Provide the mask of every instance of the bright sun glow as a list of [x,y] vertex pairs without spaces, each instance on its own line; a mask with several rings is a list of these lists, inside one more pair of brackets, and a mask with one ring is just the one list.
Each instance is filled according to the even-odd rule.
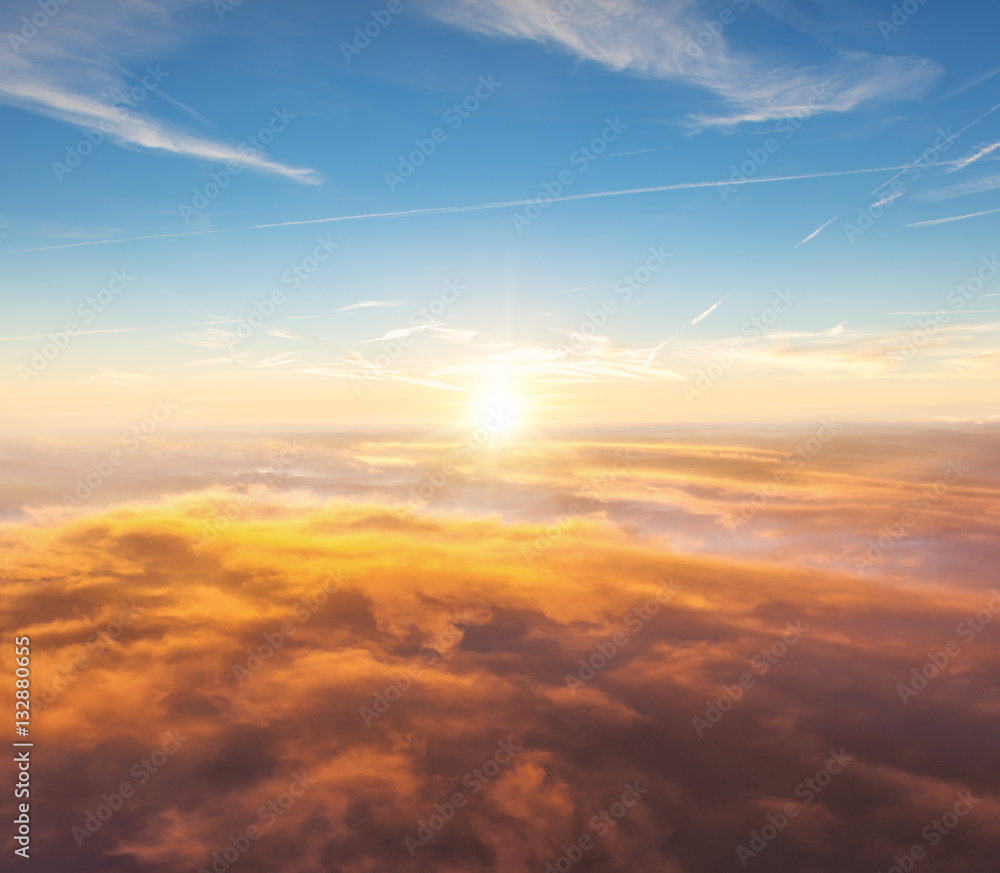
[[494,385],[486,388],[478,393],[475,399],[473,414],[475,427],[486,427],[491,433],[502,436],[508,434],[523,425],[524,413],[524,403],[522,398],[507,386],[498,386]]

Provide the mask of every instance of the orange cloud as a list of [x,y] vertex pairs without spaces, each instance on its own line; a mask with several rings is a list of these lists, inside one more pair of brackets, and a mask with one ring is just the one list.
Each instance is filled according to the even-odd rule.
[[[677,553],[652,540],[581,515],[537,561],[523,556],[549,525],[420,513],[404,518],[380,505],[276,499],[250,502],[211,543],[201,533],[218,505],[203,494],[152,504],[138,504],[54,522],[5,526],[0,544],[10,559],[3,630],[32,639],[33,855],[37,870],[210,871],[214,855],[237,870],[543,870],[580,851],[575,870],[739,870],[737,850],[789,803],[801,809],[752,862],[776,870],[886,869],[893,856],[930,841],[921,829],[950,811],[956,794],[971,791],[980,803],[931,850],[942,869],[981,870],[1000,832],[992,686],[999,655],[993,626],[959,634],[959,625],[978,612],[1000,617],[1000,598],[981,590],[890,584],[844,572],[734,555],[729,558]],[[756,460],[704,448],[687,453],[736,482],[750,479]],[[852,760],[807,802],[799,790],[841,748]],[[951,642],[959,648],[913,698],[899,691]],[[663,452],[660,473],[646,456],[614,484],[665,474],[671,453]],[[644,792],[629,808],[620,801],[629,783]],[[169,733],[182,740],[168,753]]]

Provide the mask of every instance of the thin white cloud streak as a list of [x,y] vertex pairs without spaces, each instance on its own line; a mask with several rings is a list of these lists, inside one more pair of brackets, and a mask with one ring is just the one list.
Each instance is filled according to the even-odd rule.
[[600,284],[595,284],[588,286],[582,286],[573,288],[565,289],[553,292],[555,294],[564,294],[601,287]]
[[656,151],[669,149],[669,146],[661,148],[650,148],[624,152],[616,153],[606,153],[604,157],[613,157],[630,156],[634,155],[654,152]]
[[[427,378],[416,378],[404,376],[399,371],[379,370],[370,367],[366,372],[366,378],[373,380],[384,380],[397,381],[440,390],[464,392],[466,388]],[[345,363],[351,364],[354,369],[350,370],[340,371],[318,366],[300,370],[290,371],[298,374],[311,375],[335,378],[355,378],[357,374],[356,367],[366,362],[344,359]]]
[[646,360],[642,365],[643,368],[649,367],[653,362],[659,352],[675,339],[680,334],[674,334],[673,336],[664,341],[654,349],[652,351]]
[[423,324],[391,330],[382,336],[363,341],[365,343],[389,341],[407,337],[420,332],[443,327],[447,324],[443,322],[428,322]]
[[918,195],[918,199],[928,202],[935,202],[984,192],[1000,188],[1000,176],[989,176],[967,182],[959,183],[932,190]]
[[[705,21],[715,17],[719,7],[693,0],[586,0],[567,15],[560,12],[560,0],[428,0],[429,13],[454,26],[474,33],[529,41],[557,47],[578,58],[643,77],[687,83],[710,90],[733,107],[727,114],[691,116],[696,127],[730,126],[746,121],[765,121],[796,115],[802,117],[826,111],[849,111],[864,102],[881,99],[906,99],[921,96],[942,71],[934,62],[921,58],[880,56],[862,52],[824,51],[833,58],[829,63],[799,68],[780,67],[780,60],[765,53],[733,50],[724,31],[707,43],[696,41],[705,30]],[[693,59],[686,51],[691,44],[699,45],[699,55]]]
[[[220,228],[99,240],[12,250],[0,253],[4,255],[47,251],[92,245],[99,245],[237,232],[273,228],[358,220],[446,214],[519,207],[537,203],[533,198],[471,205],[427,208],[390,212],[359,214],[261,224],[234,228]],[[569,195],[552,198],[546,203],[572,201],[658,192],[817,179],[890,171],[906,167],[891,166],[786,176],[714,181],[704,181]],[[927,166],[942,166],[942,161]]]
[[[874,194],[889,185],[905,172],[914,166],[921,163],[929,155],[937,151],[960,136],[972,127],[987,117],[1000,107],[1000,103],[998,103],[968,124],[959,131],[951,136],[942,143],[926,151],[921,157],[900,169],[898,173],[886,182],[873,189],[869,194]],[[955,162],[942,162],[947,166],[953,166]],[[937,163],[928,164],[927,166],[941,165],[942,161]]]
[[878,207],[886,205],[903,195],[903,192],[898,192],[896,193],[892,193],[882,198],[875,203],[871,205],[870,209],[874,209]]
[[805,238],[796,244],[795,248],[799,247],[815,238],[820,233],[832,223],[837,220],[837,216],[835,216]]
[[956,216],[945,217],[943,218],[919,222],[906,225],[908,227],[921,227],[930,226],[948,223],[1000,212],[999,208],[985,211]]
[[699,315],[690,322],[693,325],[697,324],[719,307],[729,295],[728,294]]
[[172,52],[182,41],[182,30],[173,23],[172,13],[187,6],[178,0],[151,2],[128,0],[94,0],[59,5],[59,13],[37,38],[15,48],[6,31],[20,31],[19,11],[29,14],[38,4],[23,4],[22,10],[0,9],[0,102],[84,129],[99,129],[109,142],[220,163],[230,162],[311,185],[321,182],[315,171],[270,160],[263,153],[245,154],[236,147],[180,131],[168,123],[149,117],[155,95],[199,119],[200,114],[159,90],[164,78],[169,82],[170,70],[161,70],[137,108],[127,110],[111,105],[111,96],[128,92],[133,82],[143,79],[122,67],[126,60],[139,66],[158,61]]
[[945,171],[950,174],[961,170],[985,156],[989,155],[998,148],[1000,148],[1000,140],[991,144],[987,144],[982,146],[971,155],[967,157],[954,162],[954,166]]
[[[169,329],[182,327],[211,325],[236,323],[236,319],[224,319],[219,321],[187,323],[168,325],[156,325],[126,328],[82,330],[75,332],[73,336],[93,334],[120,333],[133,332],[146,330]],[[0,341],[19,341],[35,339],[49,339],[55,331],[50,331],[49,333],[18,336],[10,336],[0,337]]]
[[409,302],[405,300],[393,300],[389,301],[373,300],[368,301],[362,301],[342,307],[336,310],[338,312],[343,312],[374,308],[398,308]]
[[969,81],[958,87],[947,95],[947,99],[969,90],[997,75],[1000,74],[1000,66]]
[[259,154],[245,154],[234,147],[174,131],[159,122],[141,117],[135,113],[125,115],[115,107],[83,95],[75,94],[36,82],[23,83],[0,80],[0,96],[6,95],[8,102],[26,109],[31,109],[83,129],[100,128],[114,142],[182,156],[199,158],[219,163],[234,162],[243,167],[276,174],[305,184],[319,184],[320,180],[312,169],[294,167],[271,161]]

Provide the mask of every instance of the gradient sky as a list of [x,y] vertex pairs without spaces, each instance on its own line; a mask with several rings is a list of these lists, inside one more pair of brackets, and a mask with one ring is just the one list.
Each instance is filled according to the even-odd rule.
[[[894,29],[891,3],[740,1],[728,3],[621,0],[435,0],[368,4],[73,1],[36,32],[22,27],[38,5],[17,0],[0,12],[0,179],[0,258],[5,291],[0,394],[11,425],[57,421],[80,410],[134,420],[157,396],[177,399],[187,421],[464,422],[498,401],[524,422],[817,419],[830,411],[855,419],[982,420],[996,417],[998,282],[989,277],[959,311],[947,295],[996,257],[999,117],[993,4],[928,2]],[[288,298],[244,343],[230,349],[238,321],[276,287]],[[667,188],[550,203],[527,226],[514,221],[563,172],[566,196]],[[20,369],[72,320],[85,330],[33,377]],[[314,252],[320,238],[339,247],[294,293],[281,277]],[[627,302],[613,289],[647,262],[651,248],[672,255]],[[123,270],[134,279],[87,324],[76,311]],[[744,327],[784,290],[795,300],[761,337],[746,337]],[[437,127],[435,151],[400,184],[385,179]],[[686,393],[742,332],[741,351],[707,391]],[[450,280],[466,289],[427,324],[419,312]],[[197,216],[180,209],[222,173],[230,180]],[[344,51],[375,10],[387,24],[361,51]],[[248,154],[239,146],[284,114],[267,149]],[[103,123],[103,141],[79,161],[70,152]],[[480,87],[481,100],[467,118],[446,114]],[[589,314],[611,298],[619,311],[591,330]],[[864,233],[851,231],[865,211],[890,197]],[[760,183],[721,187],[740,166]],[[397,356],[381,338],[412,340]],[[603,135],[592,161],[578,151]],[[909,338],[920,352],[898,358]]]
[[[0,267],[6,304],[0,338],[0,635],[31,638],[32,858],[40,872],[171,873],[222,868],[211,861],[303,772],[316,781],[235,871],[544,873],[634,781],[650,792],[571,873],[728,873],[748,867],[740,850],[775,813],[796,817],[752,863],[759,873],[894,873],[889,860],[930,843],[932,858],[912,873],[993,873],[1000,830],[998,500],[1000,85],[996,4],[895,0],[374,0],[365,4],[258,0],[8,0],[0,10]],[[407,840],[506,741],[520,747],[489,788],[417,852]],[[109,817],[99,806],[170,733],[185,743]],[[971,792],[977,808],[938,849],[925,832]],[[798,789],[814,776],[830,789],[805,800]]]

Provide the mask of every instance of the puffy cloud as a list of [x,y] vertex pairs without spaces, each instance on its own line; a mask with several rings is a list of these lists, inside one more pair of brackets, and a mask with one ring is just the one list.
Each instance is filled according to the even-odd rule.
[[[31,636],[34,695],[33,858],[37,870],[173,871],[206,867],[252,824],[263,831],[237,863],[242,870],[543,870],[582,836],[590,837],[575,870],[736,870],[738,848],[790,802],[800,812],[765,848],[760,862],[777,871],[875,869],[927,839],[920,830],[952,810],[957,793],[971,791],[980,802],[932,851],[939,870],[985,871],[998,834],[996,707],[990,700],[997,650],[991,627],[967,640],[958,625],[991,602],[984,590],[883,583],[795,560],[677,552],[658,539],[592,518],[561,526],[432,513],[405,515],[372,503],[297,501],[290,493],[232,509],[204,494],[126,505],[56,521],[7,524],[0,534],[6,565],[4,632]],[[650,445],[614,487],[659,474],[705,480],[707,471],[747,482],[776,457],[773,448]],[[952,641],[961,651],[918,695],[904,703],[897,687]],[[136,792],[79,848],[73,832],[127,781]],[[844,495],[855,493],[865,452],[850,444],[835,459]],[[852,758],[821,792],[801,788],[842,749]],[[599,468],[590,448],[562,449],[563,469]],[[630,807],[620,803],[629,785],[642,796]],[[788,529],[787,540],[808,542],[799,529]],[[745,673],[753,684],[733,692]]]

